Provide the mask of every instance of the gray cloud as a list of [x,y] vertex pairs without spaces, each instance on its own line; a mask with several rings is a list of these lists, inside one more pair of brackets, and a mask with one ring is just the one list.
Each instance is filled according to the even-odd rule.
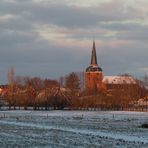
[[102,3],[102,4],[95,7],[81,7],[66,5],[63,4],[59,5],[57,1],[57,3],[46,3],[35,3],[31,1],[16,1],[16,3],[3,2],[0,7],[2,13],[6,13],[11,14],[22,16],[25,19],[32,22],[37,23],[50,23],[62,26],[69,27],[81,27],[79,28],[90,26],[94,26],[98,24],[98,22],[105,21],[103,22],[113,21],[117,21],[129,19],[140,18],[143,16],[139,15],[140,12],[138,10],[131,8],[124,8],[121,2],[118,2],[113,0],[109,3]]
[[[147,25],[143,25],[144,15],[138,8],[125,7],[124,2],[122,1],[117,1],[113,0],[108,3],[102,3],[96,6],[84,7],[69,5],[63,2],[60,3],[55,0],[54,3],[50,1],[46,3],[36,3],[30,0],[16,0],[13,2],[2,0],[0,3],[0,17],[10,16],[6,20],[0,19],[0,73],[0,83],[6,82],[6,76],[7,70],[10,65],[14,65],[15,68],[18,75],[35,75],[45,77],[50,77],[55,78],[72,71],[80,71],[85,70],[85,68],[89,63],[92,44],[91,43],[92,38],[95,37],[97,46],[98,58],[99,64],[101,65],[106,75],[113,74],[123,73],[127,72],[140,75],[135,69],[140,69],[140,67],[147,67],[148,44],[146,44],[148,36],[148,29]],[[62,37],[55,37],[49,34],[48,33],[49,39],[42,37],[39,31],[44,25],[49,29],[53,31],[52,34],[62,34]],[[70,43],[67,46],[66,43]],[[138,23],[135,21],[138,20]]]

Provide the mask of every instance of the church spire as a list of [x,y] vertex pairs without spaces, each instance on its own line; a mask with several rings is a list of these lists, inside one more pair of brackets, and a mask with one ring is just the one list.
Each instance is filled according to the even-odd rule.
[[96,50],[95,41],[93,41],[93,45],[91,59],[91,65],[97,65],[97,59]]

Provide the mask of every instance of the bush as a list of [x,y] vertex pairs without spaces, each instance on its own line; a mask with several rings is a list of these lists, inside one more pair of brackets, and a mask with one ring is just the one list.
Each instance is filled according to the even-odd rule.
[[143,128],[148,128],[148,124],[146,123],[145,123],[140,126]]

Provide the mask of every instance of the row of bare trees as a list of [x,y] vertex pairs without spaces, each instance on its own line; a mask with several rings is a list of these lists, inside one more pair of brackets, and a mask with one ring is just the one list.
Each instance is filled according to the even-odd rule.
[[50,107],[61,109],[65,107],[72,108],[90,108],[88,107],[95,108],[115,108],[128,107],[130,102],[138,100],[140,98],[148,95],[148,89],[147,91],[148,83],[148,77],[146,76],[141,80],[137,80],[137,84],[135,85],[123,85],[120,89],[116,89],[109,91],[102,92],[100,93],[98,92],[94,94],[89,94],[84,88],[84,74],[82,73],[75,73],[73,72],[69,74],[64,77],[61,77],[59,81],[55,80],[47,79],[42,79],[38,77],[32,77],[34,78],[26,77],[22,77],[18,76],[16,77],[14,72],[13,67],[11,67],[8,72],[8,80],[9,84],[7,89],[7,93],[5,95],[5,99],[9,107],[9,108],[14,107],[23,107],[26,109],[31,106],[35,109],[40,108],[38,107],[43,107],[47,109]]
[[32,77],[34,78],[26,77],[21,77],[19,76],[15,77],[14,71],[12,67],[11,68],[8,72],[8,80],[9,84],[7,89],[7,93],[5,95],[5,99],[10,109],[11,109],[12,106],[15,110],[16,105],[18,107],[23,107],[27,110],[27,107],[34,107],[34,109],[36,109],[40,107],[43,107],[47,109],[50,107],[59,108],[61,109],[70,105],[70,101],[74,96],[78,96],[79,94],[80,86],[79,79],[76,73],[71,73],[65,77],[64,82],[61,86],[60,81],[48,79],[42,79],[38,77]]

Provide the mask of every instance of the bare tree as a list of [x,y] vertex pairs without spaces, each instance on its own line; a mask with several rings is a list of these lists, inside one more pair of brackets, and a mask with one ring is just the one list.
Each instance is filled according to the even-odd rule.
[[145,87],[146,87],[147,90],[148,88],[148,75],[145,75],[143,78],[143,82]]
[[44,86],[45,88],[49,88],[58,87],[60,85],[58,81],[49,79],[45,79],[44,82]]
[[63,87],[64,85],[64,77],[62,75],[59,79],[59,83],[60,87]]
[[8,102],[9,108],[11,108],[11,106],[15,106],[14,90],[14,83],[15,75],[14,70],[12,65],[8,70],[7,76],[8,82],[8,91],[5,96],[6,101]]
[[7,76],[8,82],[8,84],[12,87],[14,85],[15,75],[13,66],[11,66],[8,70]]
[[76,73],[79,79],[79,85],[81,90],[84,90],[85,86],[85,81],[84,83],[85,79],[85,75],[84,72],[78,72]]
[[69,74],[66,78],[66,82],[65,83],[66,87],[70,89],[72,93],[72,95],[76,95],[78,92],[80,88],[80,85],[79,78],[76,73],[73,72]]
[[37,77],[29,78],[31,77],[26,77],[24,78],[25,84],[25,85],[27,88],[32,87],[34,89],[36,90],[34,91],[38,91],[42,89],[43,89],[44,85],[44,82],[41,78]]

